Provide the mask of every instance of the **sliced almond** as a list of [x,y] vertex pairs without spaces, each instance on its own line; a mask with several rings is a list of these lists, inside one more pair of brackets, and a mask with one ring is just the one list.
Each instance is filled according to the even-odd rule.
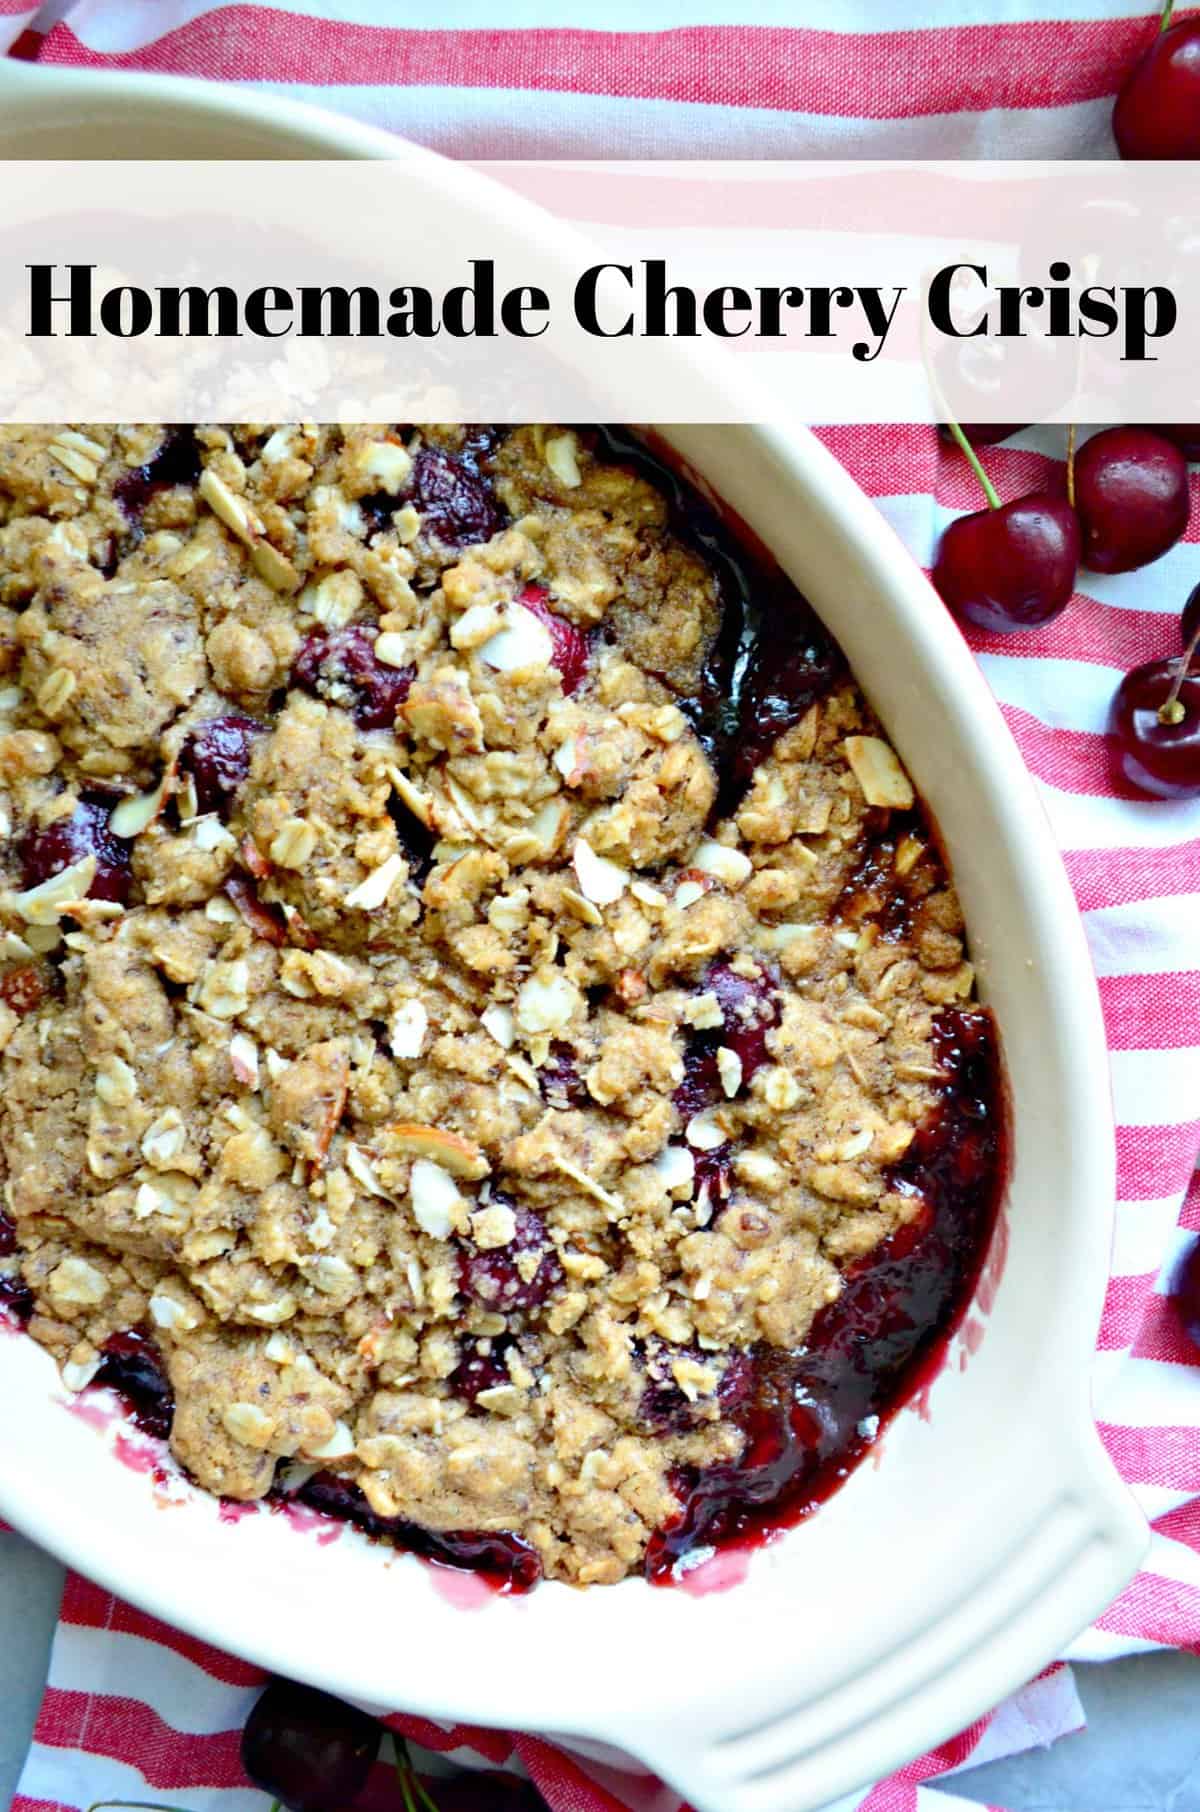
[[487,1009],[481,1016],[481,1024],[504,1050],[510,1050],[515,1041],[516,1033],[513,1012],[506,1006],[497,1004]]
[[506,626],[479,647],[480,658],[498,671],[512,672],[549,666],[553,655],[553,642],[547,627],[524,606],[514,602],[509,606]]
[[421,1230],[434,1238],[445,1239],[454,1231],[464,1205],[453,1174],[437,1162],[426,1158],[418,1158],[413,1164],[410,1185],[410,1194],[413,1216]]
[[685,1146],[669,1144],[658,1155],[653,1162],[653,1167],[668,1191],[692,1185],[695,1175],[695,1160],[691,1151]]
[[890,745],[874,736],[850,736],[845,738],[842,745],[846,759],[858,782],[868,805],[903,810],[911,809],[915,797],[911,783]]
[[388,763],[385,771],[393,788],[409,811],[428,829],[434,829],[434,802],[430,795],[417,787],[402,770]]
[[753,871],[751,861],[743,852],[712,839],[705,839],[698,845],[691,858],[690,866],[712,876],[726,886],[737,888],[743,885]]
[[27,923],[46,926],[54,924],[68,907],[85,900],[96,875],[97,859],[93,853],[71,864],[41,883],[12,897],[13,908]]
[[616,902],[624,892],[629,880],[627,871],[607,858],[596,854],[584,837],[577,837],[574,846],[572,860],[582,894],[597,906],[605,906]]
[[421,1055],[428,1029],[428,1013],[422,1001],[413,999],[402,1002],[396,1009],[392,1016],[389,1029],[389,1040],[394,1056],[408,1061]]
[[742,1060],[736,1051],[729,1047],[721,1046],[716,1053],[716,1064],[723,1091],[727,1098],[734,1098],[742,1085],[743,1067]]
[[150,791],[124,799],[114,809],[110,816],[109,827],[113,834],[123,839],[133,839],[144,831],[160,814],[171,789],[173,774],[169,769],[163,776],[158,786]]
[[478,1181],[488,1174],[490,1166],[482,1148],[473,1142],[437,1127],[410,1123],[394,1123],[386,1129],[391,1147],[400,1154],[425,1159],[439,1165],[455,1177]]
[[404,858],[399,853],[394,853],[369,873],[363,881],[346,896],[344,904],[350,908],[366,911],[375,910],[385,903],[392,888],[405,872]]

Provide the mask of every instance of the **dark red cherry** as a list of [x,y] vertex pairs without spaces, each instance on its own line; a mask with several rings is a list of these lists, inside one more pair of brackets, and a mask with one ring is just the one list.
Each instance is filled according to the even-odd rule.
[[352,712],[356,723],[363,731],[393,728],[397,712],[407,697],[416,671],[415,666],[393,667],[380,662],[374,651],[379,630],[362,622],[329,632],[322,630],[312,631],[302,643],[293,666],[293,680],[296,685]]
[[1200,462],[1200,425],[1155,424],[1152,431],[1168,439],[1179,448],[1189,462]]
[[1097,573],[1117,573],[1139,568],[1162,556],[1180,537],[1187,526],[1190,500],[1187,463],[1178,447],[1149,428],[1114,427],[1091,437],[1080,450],[1075,463],[1075,496],[1083,534],[1082,564]]
[[418,451],[413,463],[411,499],[421,514],[423,528],[449,547],[459,547],[491,539],[501,525],[501,512],[490,481],[480,469],[479,458],[488,448],[471,439],[457,455],[429,446]]
[[490,1349],[484,1352],[482,1343],[469,1341],[464,1343],[464,1356],[446,1382],[453,1395],[473,1405],[481,1393],[510,1383],[510,1375],[503,1356],[504,1344],[495,1340],[484,1343]]
[[545,588],[529,583],[519,595],[518,601],[543,623],[549,632],[552,644],[551,663],[559,672],[564,693],[573,695],[585,677],[589,666],[590,640],[587,634],[551,608]]
[[[962,431],[975,446],[988,446],[997,444],[1019,432],[1028,424],[976,424],[962,423]],[[951,445],[956,444],[947,423],[938,423],[938,432],[942,439]]]
[[460,1250],[459,1275],[461,1290],[484,1308],[503,1314],[534,1309],[544,1303],[553,1289],[563,1280],[562,1267],[542,1219],[534,1210],[514,1204],[494,1194],[491,1203],[513,1209],[516,1226],[513,1240],[507,1246],[484,1249],[465,1244]]
[[180,751],[179,768],[193,778],[198,809],[201,813],[224,812],[249,772],[253,741],[264,731],[261,724],[241,714],[231,713],[203,721],[191,732]]
[[10,1256],[16,1249],[16,1231],[14,1223],[8,1213],[0,1207],[0,1256]]
[[546,1804],[531,1783],[511,1775],[488,1771],[481,1771],[423,1780],[424,1789],[437,1812],[546,1812]]
[[27,888],[40,884],[76,862],[95,855],[97,866],[87,897],[124,904],[130,895],[132,842],[114,835],[109,826],[114,800],[96,795],[84,794],[69,817],[60,818],[45,827],[28,830],[19,848],[23,884]]
[[1008,632],[1046,623],[1061,613],[1072,596],[1080,554],[1080,526],[1067,500],[1047,492],[1034,492],[996,508],[987,508],[954,520],[943,533],[932,572],[933,585],[955,615],[988,630]]
[[241,1738],[241,1762],[246,1774],[261,1790],[294,1812],[329,1812],[350,1806],[365,1786],[379,1749],[381,1729],[368,1714],[320,1690],[277,1678],[268,1685],[249,1714]]
[[1196,585],[1190,594],[1181,613],[1181,644],[1186,654],[1192,648],[1200,634],[1200,584]]
[[1121,158],[1132,160],[1187,160],[1200,158],[1200,17],[1181,21],[1158,35],[1125,80],[1113,109],[1113,131]]
[[1108,724],[1110,754],[1116,774],[1141,791],[1165,799],[1200,797],[1200,672],[1180,676],[1181,658],[1145,663],[1125,676],[1113,699]]
[[174,1413],[174,1397],[157,1347],[152,1340],[134,1329],[112,1334],[105,1342],[94,1382],[115,1389],[126,1402],[136,1425],[148,1433],[164,1439],[170,1434]]
[[[738,719],[728,755],[730,793],[740,793],[751,782],[756,768],[767,758],[779,737],[795,726],[815,702],[825,696],[844,669],[844,658],[802,595],[783,582],[766,594],[769,606],[751,650],[738,697]],[[737,693],[737,659],[726,683]]]
[[1196,1236],[1190,1243],[1178,1262],[1171,1280],[1170,1295],[1186,1331],[1196,1345],[1200,1347],[1200,1236]]

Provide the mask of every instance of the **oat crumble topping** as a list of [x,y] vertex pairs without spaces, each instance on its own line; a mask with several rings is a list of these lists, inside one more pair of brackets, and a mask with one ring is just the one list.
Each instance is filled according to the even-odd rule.
[[796,1351],[853,1266],[921,1211],[895,1172],[937,1100],[936,1016],[973,998],[958,905],[903,768],[848,673],[835,663],[814,699],[775,719],[751,690],[740,785],[702,707],[723,625],[720,577],[655,484],[584,431],[301,426],[0,428],[0,936],[0,1282],[74,1387],[94,1377],[112,1338],[137,1329],[157,1347],[174,1396],[173,1453],[201,1485],[235,1500],[261,1499],[288,1462],[356,1484],[372,1514],[436,1532],[515,1533],[553,1578],[610,1583],[641,1567],[651,1536],[678,1513],[677,1475],[736,1462],[746,1436],[733,1413],[757,1354]]

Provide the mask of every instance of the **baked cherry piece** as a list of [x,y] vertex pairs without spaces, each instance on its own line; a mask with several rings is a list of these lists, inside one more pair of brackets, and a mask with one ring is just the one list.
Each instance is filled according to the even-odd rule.
[[1178,1312],[1184,1329],[1195,1344],[1200,1347],[1200,1236],[1193,1239],[1177,1264],[1171,1280],[1170,1296]]
[[112,494],[131,524],[138,526],[151,498],[161,491],[179,485],[196,485],[201,473],[201,455],[194,428],[190,426],[169,426],[156,453],[142,466],[131,470],[115,481]]
[[479,464],[493,446],[493,438],[489,431],[479,429],[469,436],[457,454],[426,446],[417,453],[413,463],[411,499],[421,514],[423,528],[449,547],[459,547],[491,539],[501,525],[501,512],[490,481]]
[[1200,672],[1189,672],[1185,657],[1146,663],[1125,675],[1113,699],[1108,722],[1108,739],[1113,768],[1118,776],[1141,791],[1162,799],[1182,799],[1200,796]]
[[125,1400],[135,1424],[145,1432],[164,1439],[170,1434],[174,1413],[174,1398],[157,1345],[135,1329],[112,1334],[104,1344],[94,1382],[112,1388]]
[[1200,158],[1200,17],[1169,24],[1172,7],[1169,3],[1163,15],[1167,28],[1160,31],[1126,79],[1113,109],[1113,130],[1120,156],[1128,160],[1184,160]]
[[720,1414],[726,1416],[749,1399],[755,1385],[755,1355],[747,1349],[734,1349],[726,1354],[705,1353],[698,1347],[679,1347],[657,1340],[648,1344],[641,1358],[647,1379],[639,1403],[639,1417],[656,1434],[683,1433],[701,1425],[705,1419],[705,1402],[692,1403],[674,1377],[673,1362],[680,1358],[714,1366],[721,1372],[714,1398]]
[[483,1307],[500,1314],[536,1309],[563,1279],[562,1267],[541,1216],[529,1208],[517,1205],[498,1194],[493,1194],[490,1205],[511,1207],[515,1221],[514,1237],[506,1246],[484,1249],[464,1245],[460,1250],[459,1279],[461,1291]]
[[739,1091],[747,1087],[758,1069],[768,1060],[766,1036],[779,1020],[779,1000],[773,980],[764,972],[755,977],[742,976],[727,963],[712,963],[700,978],[696,993],[714,992],[722,1013],[722,1025],[691,1032],[684,1049],[684,1077],[675,1092],[674,1101],[684,1127],[693,1116],[727,1097],[718,1058],[720,1048],[734,1050],[741,1064]]
[[1062,612],[1073,594],[1081,547],[1079,520],[1065,498],[1041,491],[955,519],[942,535],[931,577],[940,596],[955,615],[985,629],[1007,633],[1050,622]]
[[180,750],[179,769],[193,778],[199,813],[219,812],[223,815],[248,774],[254,739],[264,732],[261,724],[241,714],[231,713],[204,721],[191,732]]
[[317,1689],[277,1678],[268,1685],[249,1714],[241,1738],[241,1762],[246,1775],[267,1794],[295,1812],[332,1812],[333,1808],[349,1807],[365,1786],[378,1753],[381,1733],[379,1725],[364,1712]]
[[294,661],[292,676],[294,683],[307,691],[350,710],[358,727],[365,731],[393,728],[398,710],[407,697],[417,670],[411,664],[398,668],[381,663],[374,652],[379,630],[363,622],[330,632],[318,629],[306,636]]
[[130,895],[132,842],[114,835],[108,825],[115,800],[97,795],[83,794],[70,817],[59,818],[45,827],[28,830],[19,847],[23,885],[27,888],[38,885],[73,864],[93,855],[96,859],[96,871],[88,891],[88,898],[126,904]]
[[482,1392],[511,1383],[510,1375],[503,1357],[506,1343],[494,1339],[487,1343],[491,1350],[482,1351],[479,1342],[464,1342],[464,1358],[446,1380],[452,1394],[473,1406]]
[[580,1074],[575,1056],[570,1046],[559,1042],[552,1045],[549,1056],[538,1072],[538,1080],[543,1097],[550,1106],[563,1110],[586,1104],[591,1100]]
[[1139,427],[1114,427],[1091,437],[1076,457],[1074,473],[1075,498],[1082,528],[1084,565],[1097,573],[1117,573],[1137,569],[1160,557],[1180,538],[1188,524],[1190,499],[1187,463],[1180,449],[1155,431]]
[[554,610],[549,603],[549,595],[545,588],[531,583],[524,587],[517,600],[546,627],[551,637],[552,647],[551,663],[559,672],[564,694],[571,695],[577,690],[587,673],[590,655],[590,639],[586,633]]
[[0,999],[18,1018],[26,1016],[38,1007],[51,991],[56,972],[45,962],[27,964],[7,970],[0,978]]

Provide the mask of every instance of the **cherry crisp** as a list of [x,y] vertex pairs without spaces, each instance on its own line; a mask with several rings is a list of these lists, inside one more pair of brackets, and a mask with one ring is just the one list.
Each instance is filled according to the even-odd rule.
[[0,428],[0,1307],[56,1357],[69,1388],[114,1387],[199,1485],[233,1501],[299,1499],[443,1563],[476,1567],[517,1590],[544,1576],[582,1584],[665,1576],[702,1550],[792,1521],[843,1477],[964,1307],[987,1239],[1004,1157],[995,1038],[975,994],[958,905],[921,802],[833,642],[795,589],[740,549],[698,494],[619,429],[275,426]]

